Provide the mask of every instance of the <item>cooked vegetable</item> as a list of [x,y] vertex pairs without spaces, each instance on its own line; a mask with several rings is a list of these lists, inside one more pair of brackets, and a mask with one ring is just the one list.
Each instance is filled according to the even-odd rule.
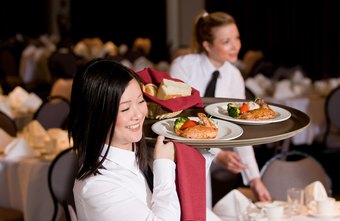
[[191,127],[198,125],[198,122],[191,120],[189,120],[185,122],[180,128],[182,130],[186,128]]
[[190,120],[189,118],[184,116],[185,117],[180,117],[175,120],[174,127],[175,130],[181,129],[182,125],[183,126],[186,121]]
[[231,117],[235,118],[239,116],[240,114],[240,108],[236,105],[232,103],[228,103],[228,115]]
[[250,111],[250,106],[246,103],[244,102],[240,108],[240,114],[242,114],[248,111],[249,109]]

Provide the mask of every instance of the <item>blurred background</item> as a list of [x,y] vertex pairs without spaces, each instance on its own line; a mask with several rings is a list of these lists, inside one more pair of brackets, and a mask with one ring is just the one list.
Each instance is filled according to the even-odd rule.
[[[124,44],[131,46],[136,37],[146,37],[151,39],[152,44],[150,59],[154,62],[169,60],[171,51],[179,47],[188,46],[190,40],[191,26],[194,15],[200,10],[204,8],[210,12],[217,11],[224,11],[230,13],[236,18],[240,30],[243,47],[240,56],[249,50],[262,50],[267,60],[278,66],[285,66],[289,67],[300,65],[305,69],[308,76],[314,80],[330,77],[338,77],[340,72],[340,56],[338,52],[340,48],[338,40],[340,36],[340,29],[337,23],[340,18],[338,11],[340,2],[335,0],[312,0],[307,3],[295,0],[276,1],[260,0],[181,0],[110,1],[100,0],[93,1],[75,0],[14,0],[2,2],[0,10],[0,37],[1,43],[18,33],[33,38],[46,33],[50,34],[64,32],[63,35],[69,35],[75,43],[83,38],[100,37],[104,42],[110,40],[117,45]],[[58,30],[57,22],[63,20],[68,28],[64,30]]]

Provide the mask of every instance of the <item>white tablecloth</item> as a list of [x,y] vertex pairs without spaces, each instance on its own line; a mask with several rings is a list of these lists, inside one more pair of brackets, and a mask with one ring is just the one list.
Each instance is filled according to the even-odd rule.
[[48,188],[48,169],[51,163],[51,161],[44,160],[36,158],[27,159],[19,161],[18,162],[5,160],[2,155],[0,157],[0,187],[1,191],[0,198],[0,206],[4,207],[17,209],[23,212],[25,221],[44,221],[51,220],[53,212],[53,203]]
[[271,103],[275,104],[279,104],[291,107],[301,111],[307,114],[311,118],[311,122],[309,126],[301,132],[296,135],[292,138],[292,143],[295,145],[301,145],[305,144],[310,145],[324,133],[326,124],[325,112],[324,108],[325,102],[325,97],[303,97],[295,98],[277,99],[269,97],[265,97],[264,100]]
[[[283,218],[277,221],[340,221],[340,201],[338,201],[337,200],[336,205],[337,216],[333,217],[327,217],[312,216],[305,206],[301,213],[301,215],[287,215],[288,208],[285,208],[285,214]],[[220,220],[223,221],[235,221],[235,219],[226,217],[224,217]],[[248,221],[246,217],[241,221]]]

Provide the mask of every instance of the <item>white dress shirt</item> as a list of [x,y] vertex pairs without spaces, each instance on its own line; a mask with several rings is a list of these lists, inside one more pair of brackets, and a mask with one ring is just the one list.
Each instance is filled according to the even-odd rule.
[[[190,54],[178,57],[172,62],[169,73],[170,73],[171,77],[179,79],[183,81],[198,90],[201,96],[204,96],[205,91],[209,81],[210,81],[212,74],[216,69],[212,64],[205,53],[199,54]],[[220,73],[216,84],[215,97],[226,98],[232,98],[245,99],[245,85],[244,80],[239,70],[235,66],[228,62],[225,62],[218,70]],[[244,146],[242,147],[235,147],[234,151],[238,153],[242,162],[248,165],[248,168],[242,172],[243,183],[246,185],[253,179],[260,176],[259,169],[257,164],[252,146]],[[207,180],[207,191],[208,195],[207,200],[209,200],[209,196],[210,188],[208,188],[210,180]],[[209,208],[209,201],[208,206]]]
[[76,180],[73,189],[77,213],[79,221],[90,221],[94,220],[105,221],[123,220],[127,221],[146,220],[172,220],[170,221],[180,220],[180,206],[175,183],[175,170],[176,166],[173,161],[165,159],[158,159],[153,162],[154,184],[153,194],[151,192],[144,176],[136,164],[136,157],[134,152],[106,145],[103,151],[104,154],[106,148],[110,148],[107,158],[103,164],[104,169],[99,170],[101,174],[87,178],[84,180]]

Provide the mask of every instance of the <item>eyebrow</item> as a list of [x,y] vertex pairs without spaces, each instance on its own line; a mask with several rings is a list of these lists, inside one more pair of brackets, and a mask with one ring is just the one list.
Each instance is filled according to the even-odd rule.
[[[131,101],[130,99],[129,101],[125,101],[120,103],[119,105],[126,104],[126,103],[130,103]],[[137,98],[143,97],[143,93],[140,93],[140,94]]]

